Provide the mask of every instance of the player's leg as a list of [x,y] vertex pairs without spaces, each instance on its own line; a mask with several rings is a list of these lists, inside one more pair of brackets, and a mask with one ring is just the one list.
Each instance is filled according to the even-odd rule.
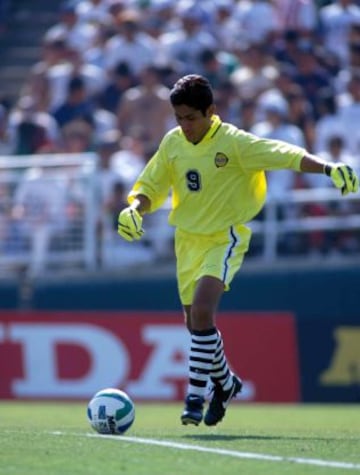
[[[218,330],[218,337],[217,346],[210,374],[211,379],[214,384],[212,397],[204,419],[205,425],[215,425],[223,419],[227,408],[232,398],[241,391],[242,385],[241,379],[231,371],[224,350],[224,344],[221,333]],[[236,273],[240,268],[245,254],[248,248],[251,232],[244,226],[238,226],[236,227],[231,227],[228,234],[228,242],[224,241],[221,245],[215,247],[208,253],[206,266],[222,279],[225,290],[229,290],[231,281]]]
[[[214,330],[213,315],[224,287],[222,283],[212,278],[219,290],[211,291],[214,282],[210,282],[210,288],[205,285],[209,297],[202,295],[202,291],[198,291],[196,301],[195,296],[199,281],[202,277],[199,273],[206,254],[212,243],[201,237],[184,232],[177,229],[175,235],[175,249],[177,261],[177,278],[179,294],[184,310],[186,324],[191,336],[191,342],[189,350],[189,381],[187,395],[185,401],[185,407],[181,419],[184,424],[199,424],[202,420],[206,389],[213,358],[216,350],[217,340],[217,334]],[[196,326],[193,325],[192,316],[194,303],[196,303],[195,312],[197,319]],[[218,291],[220,296],[215,297]]]
[[210,373],[218,342],[218,332],[215,325],[215,315],[218,304],[224,290],[224,285],[219,279],[212,277],[204,276],[198,281],[195,292],[192,305],[184,308],[186,316],[187,326],[190,330],[191,336],[191,344],[189,356],[189,380],[185,407],[181,419],[184,424],[197,424],[201,422],[204,402]]
[[[185,401],[185,407],[182,417],[182,422],[186,424],[190,423],[197,424],[201,421],[206,389],[209,378],[209,373],[213,372],[217,390],[213,392],[213,397],[206,415],[206,423],[211,426],[222,419],[227,405],[231,399],[239,390],[239,380],[234,378],[228,367],[223,347],[222,339],[216,327],[215,316],[218,304],[225,289],[227,290],[234,274],[240,267],[243,255],[247,248],[250,236],[250,230],[241,226],[242,236],[238,234],[238,229],[232,228],[227,232],[218,234],[212,237],[201,238],[178,231],[175,236],[175,247],[177,258],[177,271],[179,294],[184,307],[186,324],[191,334],[191,347],[189,357],[189,377],[188,394]],[[213,410],[221,408],[221,412]]]
[[215,425],[222,420],[225,415],[226,409],[232,398],[236,396],[242,390],[242,382],[240,378],[232,372],[228,364],[224,349],[224,345],[221,333],[219,331],[218,346],[214,359],[212,369],[210,373],[211,380],[213,384],[212,391],[212,395],[209,406],[206,412],[204,421],[207,426]]
[[[231,376],[231,372],[225,356],[222,336],[218,328],[218,337],[216,350],[210,373],[210,378],[214,386],[215,385],[219,385],[226,390],[230,388],[232,379]],[[191,318],[191,305],[185,305],[183,309],[184,311],[184,316],[185,324],[191,334],[192,333]]]
[[[224,290],[224,284],[219,280],[210,276],[204,276],[198,282],[190,315],[190,325],[192,329],[192,340],[190,354],[190,365],[188,393],[200,395],[202,403],[205,399],[205,394],[210,376],[213,383],[213,392],[209,407],[206,411],[204,421],[206,425],[215,425],[223,419],[227,408],[232,398],[241,391],[242,385],[241,379],[230,370],[224,350],[222,335],[216,326],[215,318],[217,307]],[[204,353],[199,359],[199,352]]]

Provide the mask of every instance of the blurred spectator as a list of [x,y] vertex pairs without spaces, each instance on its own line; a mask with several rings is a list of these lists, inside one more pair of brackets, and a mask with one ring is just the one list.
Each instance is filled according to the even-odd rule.
[[[289,123],[289,105],[284,97],[272,90],[262,94],[258,100],[259,116],[264,115],[264,119],[253,126],[251,131],[261,137],[285,141],[304,148],[305,138],[301,129],[292,123]],[[304,212],[303,206],[289,203],[287,198],[293,189],[306,187],[302,176],[291,170],[278,170],[274,172],[270,171],[266,172],[268,195],[270,199],[275,198],[279,204],[277,208],[277,219],[282,220],[291,220],[296,219],[301,216]],[[280,253],[286,255],[293,254],[297,254],[303,251],[304,239],[298,232],[291,232],[280,235],[278,244]]]
[[76,120],[69,123],[62,128],[61,133],[61,144],[57,152],[64,153],[70,153],[68,154],[76,153],[76,154],[88,152],[93,150],[94,142],[94,125],[92,121],[80,120]]
[[215,90],[222,84],[228,81],[229,76],[239,65],[237,58],[233,55],[225,52],[210,49],[206,49],[201,52],[199,59],[199,74],[201,74],[207,78],[215,89]]
[[214,2],[210,2],[213,7],[213,22],[211,26],[211,32],[216,40],[218,50],[224,52],[231,51],[239,33],[239,26],[237,18],[234,17],[235,1],[231,0],[215,0]]
[[124,240],[119,240],[117,232],[117,220],[119,211],[127,205],[126,197],[127,193],[123,183],[120,181],[115,183],[110,191],[110,196],[108,200],[104,205],[103,212],[104,227],[100,244],[100,264],[103,269],[119,268],[120,265],[122,270],[136,266],[142,266],[145,264],[151,264],[155,262],[156,256],[152,247],[148,244],[146,239],[130,243]]
[[121,177],[112,166],[112,159],[114,155],[120,149],[120,134],[118,130],[112,130],[101,135],[95,145],[95,149],[99,159],[98,166],[98,172],[97,176],[99,188],[98,191],[99,201],[104,204],[108,199],[111,191],[115,182],[121,181]]
[[[285,141],[304,148],[305,141],[303,133],[297,126],[288,123],[288,105],[285,98],[271,94],[264,94],[259,100],[258,105],[261,111],[265,116],[264,120],[254,125],[250,131],[260,137]],[[269,196],[273,196],[282,199],[286,204],[286,195],[295,185],[295,177],[296,173],[291,170],[280,170],[267,173],[268,183],[268,188]]]
[[313,149],[314,153],[318,153],[326,149],[330,137],[336,134],[346,135],[338,113],[338,108],[336,96],[335,97],[331,88],[324,88],[319,91],[318,97],[316,103],[316,109],[317,109],[319,118],[316,122],[314,131],[315,139]]
[[236,90],[233,84],[227,79],[223,79],[217,86],[214,90],[214,97],[216,108],[217,113],[221,118],[225,122],[227,122],[239,124],[240,120],[240,112],[241,102]]
[[145,8],[144,29],[151,37],[158,38],[161,34],[177,30],[180,26],[180,21],[177,14],[178,2],[175,0],[150,0],[147,4],[147,8]]
[[94,40],[88,49],[87,49],[82,56],[85,64],[93,65],[105,71],[107,67],[105,51],[107,42],[115,35],[116,29],[114,25],[103,24],[99,24],[98,26],[96,35]]
[[115,113],[119,110],[120,104],[123,97],[126,91],[135,85],[135,81],[132,73],[127,63],[121,61],[114,69],[111,74],[110,79],[108,84],[100,94],[99,97],[99,104],[105,109]]
[[300,147],[304,147],[305,141],[302,130],[298,127],[288,122],[289,116],[289,107],[286,99],[279,95],[269,94],[264,93],[263,95],[259,97],[258,104],[260,111],[265,116],[264,120],[257,123],[252,129],[253,133],[261,137],[278,140],[282,140]]
[[33,65],[30,71],[29,77],[25,80],[25,84],[23,90],[23,94],[31,96],[34,98],[40,110],[47,110],[49,105],[49,99],[48,95],[49,91],[47,80],[50,68],[66,61],[68,51],[64,37],[53,40],[44,40],[42,44],[41,57],[38,62]]
[[116,19],[117,33],[107,41],[104,52],[105,56],[105,64],[108,71],[111,71],[115,66],[121,62],[127,63],[136,76],[146,67],[152,64],[156,60],[158,44],[156,40],[141,30],[141,17],[139,12],[135,9],[128,9],[120,12]]
[[285,97],[288,103],[288,119],[290,123],[298,127],[303,132],[305,143],[305,148],[310,151],[314,151],[315,133],[315,125],[316,123],[312,104],[308,100],[302,90],[298,85],[294,85],[288,89]]
[[[97,217],[96,217],[98,245],[99,251],[99,258],[102,262],[102,251],[105,238],[105,235],[111,234],[115,231],[114,222],[114,218],[112,214],[112,210],[108,209],[116,204],[120,205],[120,208],[124,207],[125,193],[121,193],[119,198],[119,193],[113,194],[115,184],[121,184],[121,179],[116,172],[111,166],[111,159],[115,152],[118,151],[120,144],[120,134],[116,129],[101,136],[95,146],[95,150],[98,157],[98,170],[96,176],[97,181],[96,200],[99,204]],[[109,217],[109,211],[111,212]]]
[[137,135],[135,133],[130,136],[123,136],[120,141],[120,146],[111,157],[111,167],[124,184],[127,190],[130,191],[135,179],[144,167],[146,163],[147,158],[145,153],[144,142],[141,135]]
[[[109,188],[109,194],[108,198],[105,203],[102,211],[104,220],[108,222],[108,231],[112,231],[115,236],[117,234],[118,220],[119,209],[120,210],[127,206],[127,190],[124,184],[120,181],[115,181]],[[106,251],[109,252],[109,250]]]
[[111,22],[112,24],[116,23],[116,19],[122,11],[126,9],[127,7],[127,0],[103,0],[108,8],[108,12],[111,17]]
[[279,28],[281,32],[292,30],[297,32],[298,35],[302,37],[313,37],[317,29],[318,13],[316,3],[312,0],[273,0],[273,4],[276,10],[276,13],[279,24]]
[[121,150],[121,137],[119,131],[113,130],[102,135],[97,145],[96,149],[99,159],[99,165],[97,174],[98,184],[98,201],[100,205],[97,220],[98,242],[99,259],[103,268],[113,267],[121,264],[123,267],[151,262],[155,256],[154,250],[146,241],[137,243],[135,251],[130,249],[129,244],[118,239],[117,230],[117,219],[119,211],[126,206],[126,196],[134,179],[143,167],[145,162],[143,157],[126,150]]
[[262,44],[253,44],[243,49],[237,50],[240,66],[236,68],[229,78],[236,88],[241,99],[244,98],[248,99],[250,98],[255,99],[263,92],[273,87],[274,82],[278,75],[277,66],[269,55],[266,45]]
[[[359,172],[360,164],[359,160],[356,160],[354,156],[346,147],[346,143],[342,134],[338,131],[333,131],[328,137],[323,149],[318,151],[318,155],[328,162],[341,162],[349,165]],[[309,173],[305,178],[311,187],[330,187],[329,180],[326,180],[326,175],[321,175],[315,176]]]
[[233,13],[237,21],[237,31],[232,31],[232,32],[237,40],[245,44],[262,43],[271,43],[279,30],[279,21],[276,9],[271,0],[241,0],[237,2],[234,13]]
[[31,253],[28,272],[30,276],[36,276],[44,270],[48,262],[47,258],[52,238],[66,229],[66,207],[67,185],[66,177],[62,172],[37,168],[31,168],[26,171],[15,192],[14,205],[12,212],[13,219],[18,222],[19,240],[25,244],[29,243]]
[[[312,251],[316,250],[319,252],[341,253],[358,252],[360,248],[360,241],[358,232],[346,231],[341,230],[314,232],[309,234],[309,246]],[[329,162],[340,162],[345,163],[351,166],[359,173],[360,169],[360,162],[346,147],[346,142],[343,135],[335,131],[329,135],[324,149],[319,151],[318,155]],[[308,205],[308,213],[313,214],[321,210],[321,215],[337,216],[342,217],[351,215],[359,212],[358,205],[353,202],[345,201],[339,202],[332,202],[324,204],[317,204]],[[325,175],[319,175],[316,177],[310,173],[303,177],[311,188],[320,187],[327,188],[331,186]]]
[[94,110],[94,104],[88,97],[84,81],[81,77],[74,77],[69,81],[67,95],[65,101],[58,107],[52,111],[52,115],[56,120],[60,128],[69,123],[77,119],[81,119],[91,121]]
[[350,38],[350,31],[352,22],[360,20],[360,7],[357,0],[334,0],[333,2],[320,8],[319,13],[320,27],[324,45],[328,50],[336,54],[342,67],[346,67],[349,62],[349,51],[348,46]]
[[82,55],[91,45],[96,37],[97,27],[89,23],[78,22],[78,18],[76,2],[71,1],[67,1],[60,6],[59,13],[59,22],[49,28],[45,34],[45,41],[53,41],[64,37],[69,47],[78,50]]
[[[102,214],[104,209],[108,207],[108,203],[114,199],[113,193],[115,189],[115,185],[121,183],[125,194],[129,191],[136,176],[143,169],[145,162],[141,145],[136,149],[134,140],[130,138],[126,140],[121,140],[121,133],[117,130],[111,130],[101,135],[95,145],[95,150],[99,159],[97,177],[97,200],[101,205],[100,215],[98,217],[98,230],[100,242],[105,226],[110,226],[112,233],[115,229],[113,219],[110,221]],[[130,142],[133,149],[130,149]]]
[[79,23],[96,24],[106,24],[111,22],[111,15],[107,3],[102,0],[80,0],[75,5],[77,20]]
[[180,21],[180,27],[176,30],[165,33],[160,36],[160,41],[163,47],[168,63],[175,63],[179,75],[195,72],[199,70],[200,66],[200,57],[204,50],[215,50],[217,46],[216,40],[208,30],[206,22],[207,15],[199,2],[180,2],[177,11]]
[[100,67],[90,64],[84,63],[83,59],[79,53],[73,49],[67,49],[66,61],[52,66],[48,70],[47,78],[46,78],[48,102],[48,109],[52,110],[62,104],[67,96],[69,83],[72,77],[79,77],[83,79],[85,86],[87,95],[92,99],[102,92],[107,82],[107,76],[105,71]]
[[103,108],[98,104],[96,104],[93,116],[94,130],[94,140],[97,141],[103,134],[116,128],[117,128],[117,115]]
[[[300,85],[308,100],[311,104],[316,104],[316,100],[320,90],[324,88],[333,88],[333,83],[331,75],[321,64],[312,43],[308,40],[300,40],[298,43],[298,52],[296,64],[297,70],[294,79],[295,82]],[[314,114],[318,113],[315,109]]]
[[149,66],[142,71],[139,78],[140,82],[138,86],[131,88],[123,95],[118,112],[118,122],[121,132],[125,135],[132,135],[136,130],[142,135],[144,142],[145,152],[149,157],[155,151],[162,137],[167,131],[171,124],[175,126],[173,115],[173,111],[169,103],[169,89],[162,84],[159,70],[153,66]]
[[257,121],[256,112],[257,114],[257,104],[256,100],[252,99],[248,99],[244,98],[241,102],[240,109],[240,117],[238,127],[248,132],[250,132],[255,125]]
[[170,31],[173,31],[179,28],[179,22],[176,18],[174,13],[176,4],[174,0],[159,0],[161,1],[149,2],[147,8],[143,9],[143,13],[142,28],[143,32],[147,34],[154,39],[157,45],[157,56],[156,60],[157,64],[164,65],[167,61],[163,46],[161,40],[161,35]]
[[279,93],[284,97],[287,97],[295,88],[303,90],[294,81],[296,69],[290,65],[283,63],[278,66],[278,73],[274,79],[272,90]]
[[37,106],[33,98],[29,96],[22,96],[19,100],[14,110],[10,111],[8,122],[9,137],[12,148],[14,154],[21,155],[31,154],[40,152],[45,147],[59,143],[59,130],[56,122],[52,116],[46,112],[37,110]]
[[296,66],[298,54],[298,44],[300,36],[298,31],[291,29],[287,29],[271,46],[271,50],[277,62],[282,65],[292,66],[296,71]]
[[346,131],[346,146],[354,156],[359,156],[360,150],[360,131],[358,126],[360,119],[360,71],[355,71],[354,69],[348,84],[348,90],[347,101],[342,104],[339,109],[339,117],[343,130]]
[[56,120],[60,128],[73,121],[78,120],[83,120],[93,125],[94,140],[103,133],[116,127],[117,123],[116,115],[100,107],[95,99],[89,95],[84,78],[80,76],[73,76],[70,80],[67,93],[64,102],[50,112]]

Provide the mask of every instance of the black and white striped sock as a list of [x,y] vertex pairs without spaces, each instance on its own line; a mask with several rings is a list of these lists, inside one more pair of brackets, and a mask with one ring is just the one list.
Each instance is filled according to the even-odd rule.
[[218,336],[216,349],[214,358],[212,366],[210,373],[211,381],[215,384],[220,384],[225,391],[230,389],[233,383],[232,377],[231,379],[232,374],[228,365],[224,350],[223,340],[220,332],[218,330]]
[[203,331],[192,331],[191,338],[191,346],[189,358],[189,375],[188,394],[192,394],[205,397],[209,375],[213,362],[218,340],[218,333],[216,328]]

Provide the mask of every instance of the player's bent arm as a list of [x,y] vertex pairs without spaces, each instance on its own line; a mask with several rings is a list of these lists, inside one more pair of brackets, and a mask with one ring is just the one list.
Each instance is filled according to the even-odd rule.
[[140,194],[136,196],[131,204],[131,208],[136,209],[141,216],[142,216],[150,211],[151,207],[151,202],[150,200],[147,196]]
[[316,156],[311,154],[307,154],[303,156],[300,165],[300,171],[307,173],[323,173],[330,177],[335,187],[341,190],[342,195],[345,195],[351,192],[357,192],[359,189],[359,179],[354,170],[350,166],[340,162],[335,163],[327,162]]

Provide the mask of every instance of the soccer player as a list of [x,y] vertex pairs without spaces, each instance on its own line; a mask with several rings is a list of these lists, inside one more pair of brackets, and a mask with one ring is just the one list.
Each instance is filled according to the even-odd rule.
[[[172,196],[172,208],[169,215],[169,223],[175,227],[175,246],[178,288],[187,326],[191,334],[191,345],[189,351],[189,379],[185,405],[181,418],[183,424],[198,424],[204,419],[206,425],[213,426],[223,419],[230,400],[241,391],[242,381],[229,367],[224,350],[222,337],[216,326],[216,311],[224,290],[228,290],[235,274],[240,268],[249,245],[251,230],[245,225],[256,216],[264,205],[266,194],[265,170],[290,169],[298,172],[325,173],[342,193],[357,192],[359,187],[359,179],[350,167],[340,163],[327,163],[303,149],[284,142],[260,138],[222,121],[216,114],[212,89],[207,79],[198,75],[187,75],[176,82],[170,93],[170,100],[178,125],[164,136],[156,152],[141,173],[128,196],[129,206],[120,212],[118,222],[118,233],[128,241],[137,240],[143,235],[142,216],[160,208],[171,190]],[[212,398],[203,417],[206,389],[210,377],[213,384]]]

